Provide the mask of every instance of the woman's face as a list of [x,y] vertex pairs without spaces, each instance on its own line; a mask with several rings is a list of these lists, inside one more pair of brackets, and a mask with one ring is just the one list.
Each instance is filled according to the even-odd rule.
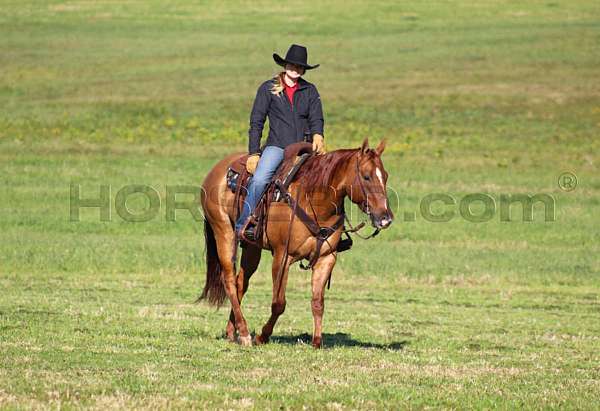
[[287,76],[294,80],[296,80],[301,76],[304,74],[305,70],[303,67],[288,63],[285,65],[285,69]]

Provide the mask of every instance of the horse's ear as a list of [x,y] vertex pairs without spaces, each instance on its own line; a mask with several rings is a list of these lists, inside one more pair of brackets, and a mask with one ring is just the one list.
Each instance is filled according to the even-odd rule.
[[381,156],[385,148],[386,144],[386,140],[384,138],[378,145],[375,150],[378,155]]
[[361,147],[361,151],[363,154],[367,151],[369,147],[368,146],[368,137],[365,137],[364,141],[363,142]]

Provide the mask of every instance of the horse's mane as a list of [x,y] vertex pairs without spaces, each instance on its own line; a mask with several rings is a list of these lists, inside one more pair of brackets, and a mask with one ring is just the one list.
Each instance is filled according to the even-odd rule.
[[300,182],[304,190],[308,193],[313,191],[318,188],[330,186],[336,174],[343,164],[360,150],[360,148],[354,149],[340,149],[326,153],[322,155],[314,155],[307,159],[295,176],[294,181]]

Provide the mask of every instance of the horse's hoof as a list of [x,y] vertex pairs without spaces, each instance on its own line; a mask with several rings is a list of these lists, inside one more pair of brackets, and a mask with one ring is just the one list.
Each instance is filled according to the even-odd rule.
[[261,335],[256,335],[255,340],[255,344],[258,345],[262,345],[267,343],[268,342],[268,338],[266,338]]
[[225,338],[230,342],[236,342],[236,340],[235,329],[227,327],[225,334]]
[[240,336],[239,338],[239,342],[241,346],[252,346],[252,339],[250,335],[246,336]]
[[314,339],[313,337],[312,344],[313,348],[318,349],[322,348],[322,342],[320,337],[315,337]]

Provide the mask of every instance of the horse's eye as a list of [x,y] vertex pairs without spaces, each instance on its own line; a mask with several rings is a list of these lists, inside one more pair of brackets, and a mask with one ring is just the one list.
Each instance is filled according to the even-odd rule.
[[370,176],[366,175],[364,175],[363,178],[368,181],[370,180]]

